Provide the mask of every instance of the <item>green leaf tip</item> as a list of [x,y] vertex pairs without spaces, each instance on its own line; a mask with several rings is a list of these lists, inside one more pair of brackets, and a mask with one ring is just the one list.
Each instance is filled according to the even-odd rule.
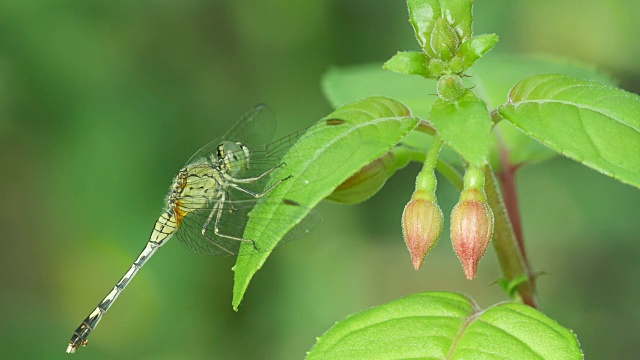
[[426,78],[432,78],[433,76],[429,69],[429,58],[424,53],[418,52],[399,52],[382,65],[384,69],[408,75],[419,75]]
[[473,37],[465,41],[460,47],[455,56],[461,60],[461,69],[451,69],[459,73],[465,71],[471,67],[479,59],[496,45],[500,38],[495,34],[485,34]]

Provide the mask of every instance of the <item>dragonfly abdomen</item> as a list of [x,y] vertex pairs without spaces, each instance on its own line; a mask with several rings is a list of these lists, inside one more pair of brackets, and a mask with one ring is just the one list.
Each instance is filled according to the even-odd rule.
[[178,218],[172,210],[163,213],[158,219],[155,224],[154,228],[150,237],[149,241],[155,243],[159,246],[163,245],[173,234],[178,228],[181,217]]

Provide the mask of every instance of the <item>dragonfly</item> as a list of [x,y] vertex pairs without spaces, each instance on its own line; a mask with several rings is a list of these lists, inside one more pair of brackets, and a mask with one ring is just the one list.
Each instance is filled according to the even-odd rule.
[[[276,170],[287,166],[281,158],[305,131],[299,131],[271,143],[276,130],[276,117],[267,105],[258,104],[237,121],[224,136],[207,144],[195,153],[173,179],[164,209],[155,223],[150,238],[136,260],[108,294],[74,331],[67,348],[67,353],[73,353],[81,346],[87,346],[87,338],[132,279],[158,249],[175,235],[186,248],[194,252],[215,255],[250,255],[261,251],[261,245],[250,239],[243,238],[243,233],[247,225],[250,210],[260,201],[268,201],[269,192],[294,176],[290,173],[273,178]],[[274,242],[284,242],[305,235],[317,221],[308,216],[285,235],[283,239],[267,239]],[[297,202],[286,199],[280,204],[291,207],[301,207]],[[240,246],[247,242],[250,246]]]

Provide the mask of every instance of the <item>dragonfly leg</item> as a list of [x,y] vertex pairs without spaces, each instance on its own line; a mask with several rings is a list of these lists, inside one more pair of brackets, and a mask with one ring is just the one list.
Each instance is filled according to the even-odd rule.
[[215,245],[230,254],[234,255],[234,253],[220,244],[217,243],[211,239],[206,235],[214,215],[216,215],[216,220],[214,224],[214,234],[217,236],[233,240],[249,242],[257,249],[254,240],[245,239],[229,235],[223,234],[219,231],[219,224],[222,214],[222,208],[224,205],[225,195],[223,194],[221,198],[216,202],[202,229],[202,234],[206,239],[210,241]]
[[220,237],[222,237],[233,240],[252,243],[253,248],[257,250],[258,249],[256,244],[255,241],[234,236],[224,234],[220,233],[219,228],[219,223],[222,213],[222,211],[218,211],[218,213],[216,217],[216,221],[214,225],[214,234]]
[[293,177],[294,176],[290,175],[285,178],[279,180],[261,193],[257,193],[243,188],[232,182],[232,183],[228,184],[235,189],[250,195],[255,198],[260,198],[271,191],[281,183]]
[[[202,229],[202,235],[208,240],[220,248],[232,254],[234,253],[211,239],[206,234],[215,213],[216,219],[214,225],[214,234],[219,237],[237,241],[250,242],[257,251],[257,246],[254,240],[234,236],[221,233],[219,226],[227,193],[222,193],[221,198],[217,201],[207,219]],[[255,177],[241,179],[237,179],[227,173],[220,174],[228,181],[228,186],[245,193],[255,198],[260,198],[274,189],[278,185],[292,177],[291,175],[279,180],[272,185],[270,187],[259,193],[244,188],[238,185],[238,183],[249,183],[257,181],[272,172],[276,169],[285,165],[285,163],[280,163],[280,164],[270,169]],[[231,203],[231,210],[232,212],[234,210]]]
[[250,183],[259,180],[265,176],[269,174],[275,170],[285,165],[284,161],[276,166],[273,167],[259,175],[255,177],[240,179],[233,178],[234,181],[238,183]]
[[214,214],[218,213],[218,219],[221,212],[220,209],[221,205],[224,200],[224,193],[220,201],[216,202],[203,227],[201,231],[204,238],[211,242],[214,245],[223,250],[227,252],[231,255],[235,255],[234,253],[223,246],[217,243],[208,237],[206,234],[207,231],[211,221],[213,218]]
[[224,194],[222,194],[220,201],[217,201],[208,217],[207,218],[201,231],[202,235],[206,237],[206,233],[208,229],[210,223],[215,213],[220,213],[220,207],[225,198]]

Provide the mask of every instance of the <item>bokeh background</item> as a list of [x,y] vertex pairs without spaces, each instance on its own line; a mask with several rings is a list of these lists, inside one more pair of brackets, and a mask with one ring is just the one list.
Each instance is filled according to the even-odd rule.
[[[398,50],[417,50],[403,1],[323,0],[164,1],[80,0],[54,1],[6,0],[0,1],[0,357],[6,359],[66,359],[64,351],[72,331],[124,273],[143,246],[160,211],[172,177],[196,149],[219,135],[256,102],[268,102],[280,117],[280,136],[314,122],[331,110],[321,91],[320,78],[329,67],[384,61]],[[213,258],[191,254],[172,241],[162,248],[123,294],[76,357],[90,359],[125,358],[180,359],[300,359],[326,329],[349,314],[419,291],[444,290],[465,292],[485,307],[506,298],[492,282],[500,276],[492,250],[481,263],[477,280],[467,282],[445,234],[420,271],[413,270],[398,226],[403,206],[408,201],[419,166],[413,165],[397,174],[377,196],[357,207],[322,203],[318,209],[325,221],[303,240],[278,249],[255,278],[237,314],[230,309],[233,258]],[[640,350],[636,335],[640,327],[640,288],[638,284],[640,245],[639,191],[568,160],[559,158],[521,170],[518,179],[525,236],[534,269],[547,273],[538,280],[543,311],[577,333],[588,358],[634,358]],[[640,3],[634,0],[534,1],[477,1],[475,33],[496,32],[502,38],[495,51],[554,54],[595,64],[614,75],[625,89],[640,92],[640,48],[637,43]],[[458,195],[442,180],[438,198],[448,214]]]

